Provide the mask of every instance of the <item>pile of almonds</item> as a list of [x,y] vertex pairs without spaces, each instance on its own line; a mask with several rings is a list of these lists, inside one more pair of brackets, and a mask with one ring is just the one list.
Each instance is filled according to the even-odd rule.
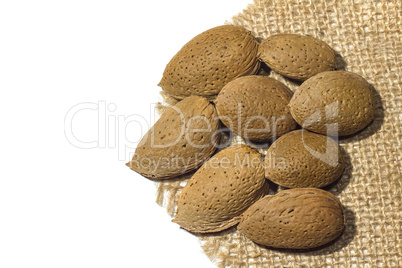
[[[344,210],[339,200],[332,194],[319,188],[327,186],[341,177],[345,166],[343,154],[336,140],[338,136],[351,135],[365,128],[374,118],[374,94],[369,84],[359,75],[344,71],[337,71],[336,54],[326,43],[311,37],[292,34],[281,34],[270,36],[259,44],[248,31],[241,27],[227,25],[210,29],[193,38],[173,57],[166,67],[160,85],[168,95],[180,101],[174,106],[168,108],[140,142],[131,161],[126,165],[149,179],[168,179],[197,170],[184,188],[177,203],[177,212],[173,221],[188,231],[196,233],[209,233],[218,232],[238,224],[237,229],[254,242],[268,247],[296,249],[309,249],[324,245],[341,235],[345,224]],[[289,88],[280,82],[267,76],[257,75],[262,62],[274,71],[289,79],[303,81],[294,94]],[[243,138],[247,145],[222,145],[220,139],[227,131]],[[268,195],[269,181],[288,189],[273,195]],[[256,148],[269,147],[264,157]]]

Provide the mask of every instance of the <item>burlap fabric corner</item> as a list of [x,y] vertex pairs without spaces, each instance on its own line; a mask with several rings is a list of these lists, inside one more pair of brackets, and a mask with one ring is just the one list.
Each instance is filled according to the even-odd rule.
[[[402,2],[398,0],[387,1],[383,0],[343,0],[339,1],[309,0],[256,0],[227,23],[242,26],[251,31],[258,41],[264,39],[270,35],[280,33],[294,33],[313,36],[326,42],[339,54],[338,63],[341,68],[361,75],[371,83],[377,92],[376,116],[373,123],[357,135],[339,140],[345,152],[347,161],[347,167],[341,179],[327,190],[338,196],[345,208],[347,222],[345,231],[341,237],[329,245],[313,251],[292,251],[268,249],[254,244],[234,228],[217,234],[198,236],[205,254],[220,267],[398,267],[402,267],[401,201],[402,195],[402,51]],[[192,174],[175,179],[158,183],[157,203],[166,207],[169,214],[174,215],[177,200],[182,189]],[[270,76],[283,82],[293,90],[297,89],[298,85],[271,71]],[[165,103],[158,108],[163,111],[164,105],[174,105],[175,101],[165,96]],[[241,139],[235,138],[232,143],[243,143]]]

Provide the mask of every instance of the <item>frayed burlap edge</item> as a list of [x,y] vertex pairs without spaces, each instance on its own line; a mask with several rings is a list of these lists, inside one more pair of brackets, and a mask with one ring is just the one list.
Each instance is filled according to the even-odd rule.
[[[372,84],[377,96],[376,117],[371,125],[356,135],[340,140],[347,162],[346,169],[341,179],[327,189],[338,197],[345,207],[347,223],[343,235],[330,245],[311,251],[292,251],[268,249],[255,244],[238,232],[235,227],[221,233],[208,235],[198,235],[205,254],[220,267],[383,267],[402,267],[401,220],[400,216],[402,192],[401,152],[402,134],[402,41],[401,27],[402,10],[400,1],[355,1],[351,0],[333,1],[306,0],[292,1],[269,0],[257,0],[227,23],[242,26],[251,31],[258,40],[262,40],[270,35],[278,33],[295,33],[313,36],[326,42],[334,48],[338,55],[338,64],[340,68],[360,74]],[[158,182],[157,204],[166,207],[168,213],[173,216],[176,209],[176,203],[182,189],[192,174],[188,174],[174,180]],[[297,89],[298,83],[286,79],[272,71],[263,69],[261,74],[268,75],[284,83],[293,90]],[[158,105],[158,111],[163,112],[166,106],[174,104],[178,102],[161,92],[165,102]],[[244,143],[241,138],[236,137],[231,143]]]

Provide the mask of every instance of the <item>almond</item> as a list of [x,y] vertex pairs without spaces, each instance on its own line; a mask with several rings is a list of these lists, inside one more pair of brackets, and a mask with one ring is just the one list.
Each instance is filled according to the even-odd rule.
[[214,153],[220,137],[219,129],[220,125],[215,108],[207,99],[197,96],[191,96],[181,101],[161,115],[160,119],[155,124],[145,135],[140,142],[131,161],[126,164],[135,171],[146,177],[156,179],[165,179],[177,176],[191,171],[197,168],[208,158]]
[[181,99],[191,95],[196,95],[203,96],[209,99],[214,99],[221,89],[229,82],[237,77],[256,73],[259,68],[259,62],[257,58],[258,44],[256,40],[252,37],[250,32],[239,26],[224,25],[210,29],[200,34],[195,37],[182,47],[180,51],[173,57],[166,67],[159,85],[166,92],[174,98]]
[[329,185],[341,176],[345,165],[344,158],[341,150],[336,141],[329,137],[321,135],[304,130],[297,130],[286,134],[274,142],[268,150],[265,160],[265,174],[268,179],[279,185],[289,188],[322,187]]
[[291,113],[294,119],[304,128],[317,133],[335,136],[339,135],[341,136],[353,134],[361,130],[365,127],[374,119],[375,107],[375,102],[374,93],[370,85],[365,79],[358,75],[350,72],[342,71],[334,71],[332,72],[323,72],[305,81],[298,89],[293,96],[289,104]]
[[324,42],[313,37],[294,34],[278,34],[269,37],[260,44],[258,57],[272,69],[278,73],[289,78],[300,80],[305,80],[321,72],[333,70],[337,68],[335,52]]
[[235,145],[222,150],[205,163],[193,176],[184,188],[178,201],[177,215],[173,220],[186,230],[197,233],[217,232],[228,228],[238,223],[240,219],[240,215],[251,205],[257,200],[261,198],[268,190],[268,184],[264,177],[264,173],[262,157],[259,153],[247,146],[243,145]]
[[297,125],[290,113],[288,106],[290,100],[293,94],[292,91],[279,81],[265,76],[257,76],[253,75],[238,78],[228,83],[219,94],[215,102],[218,114],[222,122],[235,133],[247,140],[258,142],[268,141],[295,129]]
[[302,188],[296,189],[284,190],[273,196],[267,196],[261,199],[251,206],[244,214],[238,227],[238,230],[255,243],[276,248],[299,249],[308,249],[318,247],[326,244],[334,240],[342,233],[345,223],[344,211],[340,202],[333,194],[316,188]]

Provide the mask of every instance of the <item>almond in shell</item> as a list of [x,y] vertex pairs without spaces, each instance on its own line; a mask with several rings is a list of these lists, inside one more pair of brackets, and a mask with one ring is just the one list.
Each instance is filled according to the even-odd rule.
[[374,119],[375,109],[375,102],[374,93],[369,83],[362,77],[354,73],[343,71],[334,71],[332,72],[323,72],[305,81],[298,89],[293,96],[289,104],[291,113],[294,119],[304,128],[317,133],[334,136],[343,136],[353,134],[361,130],[365,127]]
[[205,163],[193,176],[184,188],[178,201],[178,205],[176,217],[173,220],[186,230],[197,233],[205,233],[222,231],[238,223],[243,212],[256,201],[266,194],[268,188],[268,184],[264,177],[264,173],[262,157],[259,153],[247,146],[243,145],[235,145],[222,150]]
[[341,176],[345,165],[344,157],[340,148],[336,141],[329,137],[304,130],[297,130],[286,134],[278,139],[269,147],[265,161],[265,170],[266,178],[281,186],[289,188],[323,187],[329,185]]
[[215,101],[217,112],[222,122],[235,133],[247,140],[258,142],[268,141],[295,129],[297,125],[290,113],[288,106],[290,100],[293,94],[292,91],[279,81],[266,76],[259,76],[253,75],[238,78],[227,84],[222,90]]
[[293,34],[277,34],[269,37],[260,44],[258,56],[264,62],[272,69],[278,73],[286,77],[298,80],[305,80],[321,72],[335,70],[337,66],[335,52],[324,42],[318,39],[308,36]]
[[126,164],[135,171],[146,177],[154,179],[166,179],[187,173],[197,168],[214,153],[220,138],[220,125],[215,108],[207,99],[197,96],[191,96],[181,101],[163,113],[160,118],[151,129],[147,132],[138,145],[132,160]]
[[182,99],[188,96],[193,95],[203,96],[209,99],[214,99],[221,89],[229,82],[237,77],[256,73],[259,68],[259,62],[257,58],[258,44],[249,31],[239,26],[225,25],[210,29],[200,34],[195,37],[182,47],[180,51],[172,58],[165,68],[162,79],[159,84],[162,89],[171,96],[177,99]]
[[310,249],[324,245],[332,241],[341,235],[345,225],[345,219],[343,207],[338,199],[332,194],[326,191],[315,188],[300,188],[280,191],[278,194],[264,197],[251,206],[244,214],[238,227],[238,230],[255,243],[262,245],[276,248],[297,249]]

